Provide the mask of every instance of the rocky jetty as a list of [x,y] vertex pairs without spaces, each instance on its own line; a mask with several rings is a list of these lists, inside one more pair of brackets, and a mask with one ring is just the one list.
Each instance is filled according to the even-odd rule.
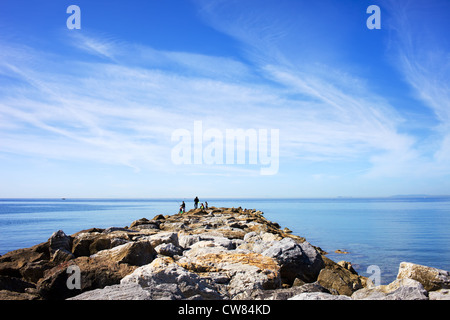
[[94,300],[201,299],[221,300],[225,299],[298,300],[339,300],[382,299],[405,300],[449,299],[450,272],[408,263],[401,263],[397,280],[388,285],[375,287],[367,278],[358,275],[347,261],[337,263],[327,258],[321,249],[310,244],[303,238],[292,234],[290,230],[266,219],[261,211],[238,208],[211,208],[207,210],[197,209],[185,213],[168,216],[159,215],[150,220],[143,218],[135,221],[125,228],[112,227],[107,229],[94,228],[81,231],[69,236],[60,230],[54,233],[48,241],[29,248],[12,251],[0,257],[0,299],[28,300],[39,299],[49,300],[60,299]]

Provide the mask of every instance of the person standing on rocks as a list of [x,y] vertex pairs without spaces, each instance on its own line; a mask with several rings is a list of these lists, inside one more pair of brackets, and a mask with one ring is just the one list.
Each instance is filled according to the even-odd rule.
[[196,196],[194,200],[194,208],[197,209],[198,207],[199,200],[197,196]]
[[180,209],[179,213],[185,213],[185,203],[183,200],[181,206],[180,204]]

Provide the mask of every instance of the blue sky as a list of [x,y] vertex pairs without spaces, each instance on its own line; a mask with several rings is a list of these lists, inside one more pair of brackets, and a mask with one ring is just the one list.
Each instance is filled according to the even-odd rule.
[[[170,197],[291,197],[384,196],[399,194],[450,194],[450,40],[449,1],[362,1],[245,0],[141,1],[44,1],[4,0],[0,6],[0,197]],[[225,133],[227,129],[279,129],[279,169],[274,175],[260,175],[261,164],[175,164],[170,155],[176,144],[170,137],[178,128],[194,132],[194,121],[202,121],[204,129]],[[81,30],[68,30],[66,8],[73,3],[81,8]],[[366,7],[374,4],[381,8],[381,30],[368,30]]]

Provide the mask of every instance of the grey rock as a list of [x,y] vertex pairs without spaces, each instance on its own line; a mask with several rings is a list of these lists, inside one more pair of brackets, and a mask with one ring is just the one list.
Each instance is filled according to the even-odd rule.
[[415,280],[409,279],[400,279],[396,280],[388,285],[383,285],[369,288],[365,288],[358,290],[351,295],[352,299],[357,300],[428,300],[428,294],[421,283]]
[[154,223],[147,223],[149,224],[144,224],[138,225],[132,228],[134,228],[138,230],[159,230],[159,225]]
[[71,237],[67,236],[62,230],[57,230],[59,231],[54,232],[48,240],[50,245],[50,251],[55,253],[58,249],[63,250],[70,252],[71,251],[71,247],[72,241]]
[[239,297],[242,299],[245,300],[286,300],[302,293],[310,293],[315,292],[330,293],[327,289],[321,286],[318,282],[313,282],[315,283],[310,283],[299,286],[288,288],[283,288],[271,290],[263,290],[259,289],[251,291],[247,291]]
[[121,281],[121,285],[134,283],[139,285],[148,292],[151,299],[188,299],[192,298],[213,299],[223,299],[222,295],[212,286],[211,286],[202,278],[196,274],[188,271],[175,263],[171,258],[157,258],[152,263],[143,266],[137,269],[131,274],[125,277]]
[[229,251],[228,249],[224,247],[219,244],[212,241],[201,241],[194,243],[191,247],[183,252],[183,260],[188,259],[192,259],[199,256],[207,254],[212,254],[225,252]]
[[166,256],[172,257],[177,255],[181,255],[183,253],[183,249],[180,247],[176,246],[172,243],[163,243],[155,247],[155,251],[159,254]]
[[127,229],[128,228],[118,227],[110,227],[102,231],[103,234],[107,234],[118,231],[134,233],[132,232],[137,232],[138,231]]
[[278,287],[281,285],[279,276],[272,279],[258,268],[251,266],[244,265],[240,266],[237,264],[228,266],[227,270],[231,276],[231,279],[226,289],[228,292],[229,296],[236,300],[240,300],[243,299],[242,294],[247,294],[256,290],[260,290],[269,287]]
[[209,233],[201,233],[203,234],[189,235],[180,235],[179,238],[179,244],[182,248],[188,249],[193,245],[198,242],[203,241],[211,241],[216,245],[221,246],[227,249],[228,250],[230,250],[234,248],[234,242],[231,240],[227,238],[220,235],[216,235]]
[[71,298],[66,300],[150,300],[151,296],[149,292],[145,290],[139,285],[135,283],[129,283],[129,284],[106,286],[105,288],[88,291]]
[[305,282],[310,283],[316,281],[321,269],[325,266],[321,256],[313,246],[306,241],[300,244],[289,238],[285,238],[280,241],[274,241],[273,245],[262,253],[263,255],[274,258],[278,261],[281,267],[281,277],[290,284],[297,278]]
[[146,237],[147,241],[148,239],[154,248],[161,244],[166,244],[170,243],[177,247],[179,247],[179,241],[178,234],[175,232],[159,232],[159,233]]
[[183,253],[183,257],[176,262],[190,271],[204,275],[210,279],[215,280],[219,279],[220,284],[226,284],[225,290],[230,298],[235,299],[240,299],[239,295],[251,290],[262,289],[273,289],[281,287],[281,280],[279,271],[280,267],[273,258],[250,252],[244,252],[241,250],[228,250],[220,245],[216,245],[211,241],[200,241],[192,245],[191,249],[187,250]]
[[250,241],[251,241],[252,238],[257,238],[258,236],[259,235],[255,232],[253,231],[251,232],[245,234],[247,235],[245,235],[243,240],[247,242]]
[[402,262],[400,265],[398,274],[396,279],[413,279],[419,281],[424,287],[428,291],[432,291],[442,289],[450,289],[450,272],[443,270],[439,269],[406,262]]
[[429,300],[450,300],[450,289],[439,289],[441,290],[433,291],[429,292]]
[[189,235],[181,234],[183,235],[179,235],[179,244],[182,248],[187,249],[188,249],[195,243],[201,240],[199,235]]
[[351,300],[353,299],[349,297],[344,295],[333,295],[328,293],[318,292],[305,292],[307,293],[302,293],[293,297],[288,299],[289,300]]

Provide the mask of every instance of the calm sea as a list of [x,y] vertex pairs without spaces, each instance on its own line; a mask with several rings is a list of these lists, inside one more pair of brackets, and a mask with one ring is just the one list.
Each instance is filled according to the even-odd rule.
[[[358,273],[365,276],[371,276],[367,271],[368,266],[375,265],[381,267],[381,284],[387,284],[395,279],[400,262],[405,261],[426,265],[450,271],[450,197],[406,197],[404,198],[358,199],[233,199],[206,199],[210,206],[253,208],[263,211],[266,218],[292,230],[294,234],[305,237],[309,242],[329,252],[328,257],[335,261],[345,260],[351,261]],[[15,249],[27,247],[47,240],[53,232],[60,229],[69,234],[92,227],[106,228],[112,226],[125,227],[135,220],[144,217],[151,219],[158,214],[176,214],[181,200],[185,200],[188,209],[193,208],[193,200],[187,199],[156,200],[150,199],[0,199],[0,255]],[[349,254],[337,254],[333,252],[338,249],[349,252]]]

